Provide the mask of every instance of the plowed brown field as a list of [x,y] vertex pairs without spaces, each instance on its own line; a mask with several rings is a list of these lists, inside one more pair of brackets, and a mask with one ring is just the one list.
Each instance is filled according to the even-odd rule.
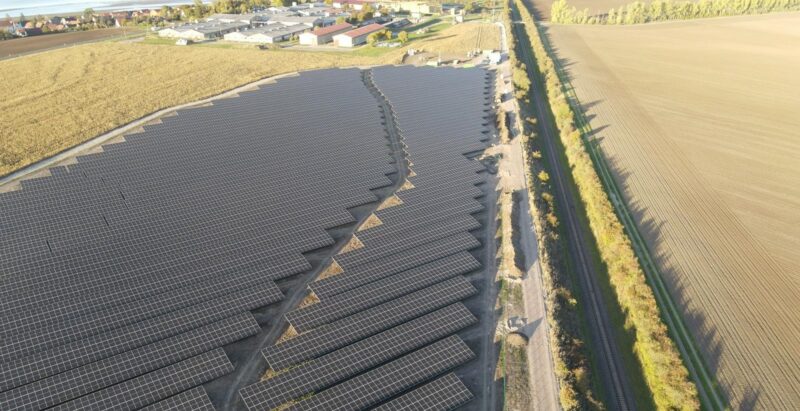
[[547,29],[559,58],[569,73],[601,145],[675,300],[685,309],[685,317],[706,360],[735,409],[795,409],[800,402],[800,166],[800,18],[798,13],[634,26],[553,26]]

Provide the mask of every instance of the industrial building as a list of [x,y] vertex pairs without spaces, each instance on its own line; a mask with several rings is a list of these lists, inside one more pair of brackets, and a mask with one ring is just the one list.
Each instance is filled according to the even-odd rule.
[[288,25],[304,24],[310,27],[324,27],[335,23],[336,19],[331,17],[327,17],[316,15],[312,16],[294,15],[278,15],[270,17],[270,21],[282,23]]
[[301,24],[293,25],[287,25],[280,23],[274,23],[265,26],[228,34],[225,36],[225,40],[241,42],[264,44],[271,44],[291,39],[294,36],[312,29],[309,26]]
[[367,42],[367,37],[371,34],[386,28],[382,25],[378,24],[370,24],[350,31],[333,36],[334,44],[338,47],[350,48]]
[[310,27],[302,24],[292,25],[286,25],[282,23],[271,23],[263,26],[229,33],[224,36],[225,40],[229,41],[253,43],[264,44],[270,44],[290,39],[294,35],[310,30]]
[[190,24],[162,29],[158,31],[159,37],[172,38],[177,38],[196,41],[200,41],[214,39],[222,37],[226,34],[250,27],[250,23],[238,22],[233,22],[225,23],[212,21],[202,23]]
[[206,20],[224,23],[229,23],[238,22],[247,23],[252,25],[265,24],[270,20],[270,16],[262,13],[248,13],[246,14],[214,14],[208,17]]
[[273,43],[289,39],[293,36],[318,27],[324,27],[335,23],[335,17],[327,17],[321,14],[317,15],[302,15],[295,11],[287,10],[285,11],[274,11],[269,13],[233,14],[216,14],[209,16],[206,22],[170,27],[159,30],[159,37],[186,39],[185,40],[199,41],[215,39],[223,37],[227,40],[257,43]]
[[322,28],[319,28],[311,32],[302,33],[299,37],[300,45],[306,45],[317,46],[326,44],[332,41],[334,36],[350,31],[353,27],[351,24],[345,23],[342,23]]

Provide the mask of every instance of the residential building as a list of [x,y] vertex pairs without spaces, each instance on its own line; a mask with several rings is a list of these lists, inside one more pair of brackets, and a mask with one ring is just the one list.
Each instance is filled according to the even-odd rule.
[[299,36],[299,41],[301,45],[309,45],[316,46],[326,44],[332,41],[334,36],[351,30],[353,26],[347,23],[341,23],[318,29],[311,32],[304,33]]
[[333,36],[334,44],[338,47],[348,47],[346,48],[354,47],[358,45],[366,43],[367,37],[371,34],[385,29],[385,27],[379,24],[370,24],[350,31]]

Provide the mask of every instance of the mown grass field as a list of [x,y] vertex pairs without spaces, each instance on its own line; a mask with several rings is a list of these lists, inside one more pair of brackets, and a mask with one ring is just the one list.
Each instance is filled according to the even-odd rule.
[[[407,46],[376,55],[364,55],[359,53],[313,52],[273,50],[266,51],[250,48],[180,46],[118,42],[95,43],[60,49],[0,62],[3,80],[0,84],[0,111],[3,121],[0,130],[0,177],[160,109],[214,95],[252,81],[279,74],[311,69],[400,63],[407,47],[416,47],[417,42],[412,41]],[[425,40],[430,47],[438,47],[441,41],[448,47],[457,47],[460,41],[473,42],[472,36],[455,26]],[[494,31],[497,44],[497,27],[485,25]]]
[[674,299],[685,309],[684,317],[709,365],[734,409],[787,409],[800,402],[800,318],[794,302],[800,300],[800,167],[800,116],[800,77],[796,75],[800,60],[795,44],[800,38],[800,14],[778,14],[624,27],[552,26],[546,28],[563,65],[568,71],[600,144]]

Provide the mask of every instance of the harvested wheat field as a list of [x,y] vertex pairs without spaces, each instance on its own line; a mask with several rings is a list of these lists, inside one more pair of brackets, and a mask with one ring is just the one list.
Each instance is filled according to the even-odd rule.
[[687,322],[734,409],[794,409],[800,402],[800,317],[797,307],[800,296],[800,160],[800,52],[800,14],[778,14],[623,27],[605,26],[551,26],[547,30],[558,55],[569,74],[599,140],[677,303],[685,308]]

